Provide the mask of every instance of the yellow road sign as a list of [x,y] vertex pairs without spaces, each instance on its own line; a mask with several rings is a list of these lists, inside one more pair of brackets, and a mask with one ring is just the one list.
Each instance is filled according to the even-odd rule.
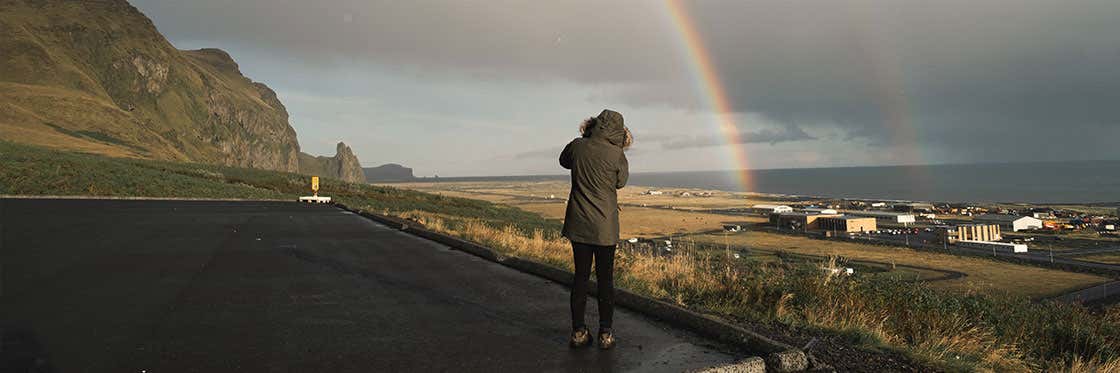
[[311,187],[312,191],[317,193],[318,190],[319,192],[319,177],[314,175],[311,179]]

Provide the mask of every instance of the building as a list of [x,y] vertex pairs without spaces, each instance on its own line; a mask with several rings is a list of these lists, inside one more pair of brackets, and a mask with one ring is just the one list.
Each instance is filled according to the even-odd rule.
[[895,211],[904,212],[934,212],[935,210],[934,206],[929,203],[899,203],[892,206]]
[[820,229],[828,231],[836,231],[852,233],[861,232],[859,233],[877,230],[877,223],[875,218],[869,217],[843,216],[835,216],[833,217],[823,217],[818,219],[818,225]]
[[805,213],[798,213],[789,212],[785,213],[775,213],[770,215],[770,222],[780,229],[806,230],[814,230],[819,229],[819,224],[818,219],[826,217],[837,217],[841,215],[828,215]]
[[801,209],[802,212],[819,214],[834,215],[839,214],[838,210],[828,208],[816,207],[808,207]]
[[903,224],[903,225],[915,223],[916,219],[914,215],[904,213],[877,211],[845,211],[849,215],[864,217],[872,217],[884,223],[899,224]]
[[762,204],[758,204],[751,207],[752,211],[759,214],[763,214],[788,213],[793,212],[793,210],[790,206],[780,205]]
[[974,216],[973,221],[982,223],[997,224],[1003,229],[1015,232],[1024,230],[1039,229],[1043,229],[1043,221],[1034,217],[1012,215],[990,214]]
[[980,241],[962,241],[957,241],[957,246],[983,249],[992,251],[993,253],[997,252],[1024,253],[1028,252],[1028,248],[1027,244]]
[[1002,240],[1001,230],[999,224],[964,224],[953,227],[943,227],[941,230],[941,239],[953,243],[959,241],[984,241],[989,242]]

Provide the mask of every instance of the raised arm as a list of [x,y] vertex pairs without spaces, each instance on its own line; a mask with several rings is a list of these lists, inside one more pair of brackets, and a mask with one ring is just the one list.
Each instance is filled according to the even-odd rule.
[[629,175],[628,166],[628,161],[626,157],[624,152],[620,152],[620,157],[619,168],[617,174],[616,189],[620,189],[626,186],[628,179]]
[[566,169],[571,169],[573,164],[572,145],[573,141],[566,145],[562,151],[559,158],[559,162],[562,167]]

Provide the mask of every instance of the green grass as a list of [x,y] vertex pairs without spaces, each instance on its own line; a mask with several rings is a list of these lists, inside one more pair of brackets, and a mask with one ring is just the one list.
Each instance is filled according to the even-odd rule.
[[[309,176],[282,172],[211,165],[119,158],[52,150],[31,146],[0,141],[0,194],[19,195],[101,196],[118,197],[129,196],[152,197],[280,199],[295,200],[299,195],[309,195]],[[321,193],[347,205],[372,211],[396,214],[413,210],[452,215],[499,225],[513,225],[524,231],[536,229],[556,230],[559,223],[515,208],[476,200],[448,197],[393,188],[350,183],[332,179],[322,179]]]

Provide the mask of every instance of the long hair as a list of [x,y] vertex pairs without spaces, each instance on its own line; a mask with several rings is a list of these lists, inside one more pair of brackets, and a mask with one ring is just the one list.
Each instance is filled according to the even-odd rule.
[[[594,127],[597,123],[597,117],[589,117],[581,122],[579,126],[579,132],[582,137],[590,137],[590,129]],[[634,139],[632,133],[627,126],[623,126],[625,137],[621,147],[626,151],[633,143]]]

